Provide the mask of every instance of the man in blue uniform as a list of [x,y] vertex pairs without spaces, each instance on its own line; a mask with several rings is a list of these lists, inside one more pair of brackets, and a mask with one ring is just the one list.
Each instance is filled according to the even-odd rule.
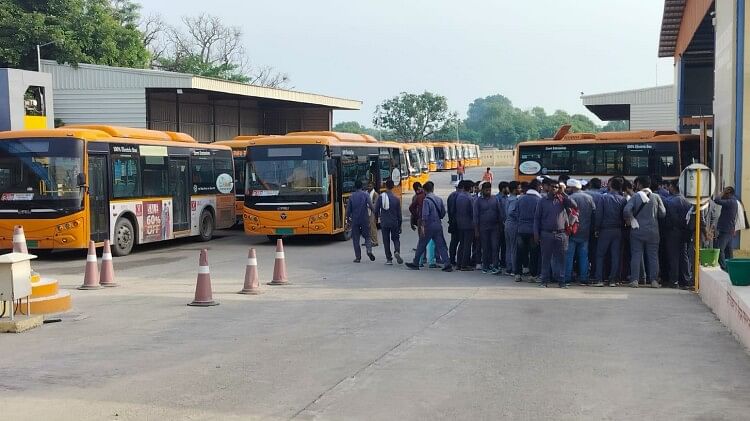
[[667,286],[674,288],[688,288],[691,284],[689,252],[694,234],[694,218],[690,218],[692,205],[680,192],[677,179],[668,182],[669,194],[663,199],[666,210],[666,216],[664,220],[664,240],[668,264],[668,275],[661,277],[667,281]]
[[488,181],[482,184],[481,197],[476,200],[474,204],[473,215],[475,230],[475,235],[479,237],[482,251],[482,273],[496,273],[500,270],[498,262],[499,230],[502,212],[501,210],[502,202],[496,198],[492,196],[492,185]]
[[534,180],[529,183],[526,193],[518,199],[517,210],[518,216],[517,235],[516,266],[520,272],[525,265],[529,270],[529,276],[528,281],[534,282],[539,275],[539,245],[534,239],[534,217],[538,203],[541,197],[539,191],[540,185],[538,180]]
[[610,260],[610,274],[606,277],[611,287],[616,286],[620,280],[620,263],[623,231],[624,227],[623,210],[627,202],[622,193],[623,182],[618,178],[611,178],[609,184],[609,192],[600,196],[599,202],[594,220],[595,234],[597,241],[595,286],[604,287],[604,278],[605,259],[609,254]]
[[558,281],[560,288],[567,288],[564,277],[565,265],[565,257],[568,245],[568,237],[566,231],[568,220],[567,210],[577,207],[576,203],[561,191],[557,182],[550,179],[544,179],[543,186],[545,192],[537,206],[534,221],[534,232],[535,240],[541,243],[541,287],[545,287],[554,278]]
[[354,263],[360,263],[361,259],[361,249],[360,236],[365,239],[365,243],[367,255],[372,262],[376,259],[372,251],[372,245],[370,237],[370,223],[368,211],[372,211],[372,204],[369,194],[363,190],[363,184],[361,180],[355,180],[355,190],[349,198],[346,210],[347,223],[350,225],[355,256]]
[[403,260],[400,255],[400,238],[402,222],[402,214],[400,201],[393,193],[394,183],[390,178],[385,182],[386,191],[378,196],[375,206],[375,217],[380,219],[381,230],[386,258],[386,265],[392,265],[391,242],[393,242],[396,260],[398,264],[402,264]]
[[474,240],[473,205],[473,201],[469,191],[473,189],[473,182],[469,180],[464,180],[459,183],[459,189],[455,200],[456,214],[456,228],[459,238],[459,246],[457,254],[457,265],[461,271],[474,271],[475,265],[472,261],[472,247]]
[[714,247],[720,250],[719,261],[721,268],[726,270],[726,259],[733,258],[732,240],[736,230],[736,222],[738,210],[738,205],[734,187],[729,186],[724,189],[720,198],[715,198],[714,202],[721,206],[719,217],[716,227],[717,235],[714,245]]
[[453,271],[449,258],[441,221],[447,213],[442,200],[434,194],[434,183],[426,182],[423,187],[426,194],[423,204],[419,229],[420,237],[413,262],[407,262],[406,266],[413,270],[419,270],[420,259],[425,252],[428,242],[433,240],[436,247],[436,253],[445,265],[442,271],[449,272]]

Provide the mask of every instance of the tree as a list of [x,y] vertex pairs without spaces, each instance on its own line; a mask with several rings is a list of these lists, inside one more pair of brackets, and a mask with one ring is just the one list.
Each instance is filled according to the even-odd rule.
[[338,123],[333,127],[333,131],[338,132],[360,134],[364,134],[372,136],[377,139],[382,140],[380,135],[386,134],[381,131],[371,128],[369,128],[355,121],[347,121]]
[[203,14],[193,17],[182,17],[180,27],[164,25],[160,16],[152,16],[141,22],[141,30],[144,35],[144,41],[149,47],[154,58],[153,67],[165,70],[216,78],[269,87],[282,87],[289,83],[288,75],[274,71],[271,66],[251,66],[247,58],[242,41],[242,29],[238,26],[227,26],[216,16]]
[[398,96],[388,99],[376,107],[373,123],[376,127],[391,130],[401,140],[407,140],[413,142],[423,141],[437,132],[452,119],[456,118],[455,114],[448,111],[447,99],[443,96],[426,91],[421,94],[414,94],[403,92]]
[[610,121],[600,129],[604,132],[625,131],[629,130],[629,121]]
[[38,1],[6,1],[0,2],[0,67],[9,67],[33,70],[37,69],[36,45],[51,43],[43,48],[43,56],[60,62],[74,65],[86,63],[142,68],[148,63],[149,54],[143,43],[137,24],[140,6],[128,0],[60,0]]

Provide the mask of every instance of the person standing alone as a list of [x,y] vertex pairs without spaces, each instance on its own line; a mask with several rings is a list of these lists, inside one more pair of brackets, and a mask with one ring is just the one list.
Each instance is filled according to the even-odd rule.
[[363,184],[361,180],[355,180],[355,190],[348,199],[346,210],[346,219],[351,228],[352,239],[355,255],[354,263],[360,263],[361,259],[361,250],[360,237],[364,238],[368,258],[372,261],[376,259],[372,251],[368,211],[372,211],[372,206],[369,196],[363,189]]
[[394,249],[394,255],[398,264],[402,264],[403,260],[400,255],[400,239],[402,220],[401,204],[399,200],[393,193],[394,182],[390,179],[385,182],[386,191],[378,196],[375,206],[375,217],[380,219],[382,236],[386,259],[386,265],[392,265],[391,242],[393,243]]

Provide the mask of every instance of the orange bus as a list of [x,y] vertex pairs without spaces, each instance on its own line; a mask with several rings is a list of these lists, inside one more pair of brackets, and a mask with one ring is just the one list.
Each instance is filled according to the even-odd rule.
[[401,146],[388,142],[380,142],[368,135],[331,132],[296,132],[276,137],[263,137],[250,140],[247,148],[244,214],[244,232],[249,235],[265,235],[271,238],[298,235],[330,235],[339,240],[349,239],[351,234],[345,225],[346,205],[357,180],[382,186],[387,179],[392,179],[397,186],[402,181]]
[[678,134],[673,131],[654,131],[644,130],[627,132],[577,133],[565,134],[558,140],[549,139],[521,142],[516,147],[515,155],[516,159],[515,168],[516,180],[527,181],[539,176],[556,177],[560,175],[588,179],[596,177],[605,180],[614,175],[620,175],[631,178],[641,175],[658,175],[666,179],[677,179],[683,168],[699,159],[699,136]]
[[232,155],[229,147],[200,144],[187,134],[110,126],[67,126],[56,129],[0,132],[0,248],[11,248],[14,225],[23,225],[29,249],[86,249],[90,240],[100,243],[107,239],[111,241],[113,255],[128,255],[135,245],[181,237],[194,236],[203,241],[210,240],[216,228],[226,228],[234,223],[234,184]]

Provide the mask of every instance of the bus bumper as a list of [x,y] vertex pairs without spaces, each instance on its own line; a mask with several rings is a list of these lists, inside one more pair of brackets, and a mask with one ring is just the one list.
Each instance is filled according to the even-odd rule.
[[261,211],[245,208],[243,216],[244,224],[244,230],[247,235],[291,236],[296,235],[333,235],[333,213],[331,205],[325,207],[311,210],[281,211]]
[[0,219],[0,249],[12,249],[12,242],[14,227],[18,225],[23,226],[28,249],[35,250],[80,249],[87,247],[88,239],[86,235],[83,213],[79,213],[62,218],[46,220],[10,219]]

